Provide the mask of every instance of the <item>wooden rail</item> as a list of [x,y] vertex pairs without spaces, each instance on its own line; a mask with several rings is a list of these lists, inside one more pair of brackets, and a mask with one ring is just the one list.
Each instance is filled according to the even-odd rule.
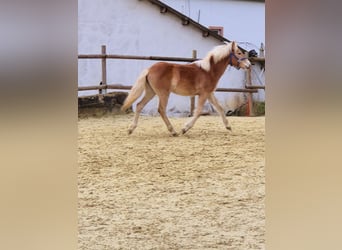
[[264,89],[265,91],[265,86],[263,85],[245,85],[245,88],[250,89]]
[[78,59],[120,59],[139,60],[146,60],[165,61],[175,61],[188,62],[192,62],[198,60],[197,58],[192,58],[176,57],[172,57],[152,56],[136,56],[128,55],[108,54],[80,54],[79,56],[78,54]]

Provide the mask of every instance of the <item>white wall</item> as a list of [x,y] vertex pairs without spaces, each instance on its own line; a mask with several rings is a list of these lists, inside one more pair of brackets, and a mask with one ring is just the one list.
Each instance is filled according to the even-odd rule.
[[[193,48],[197,50],[199,58],[204,57],[209,50],[220,43],[214,38],[204,38],[199,30],[191,26],[183,26],[180,19],[170,14],[161,14],[158,8],[147,1],[129,0],[100,0],[96,1],[90,0],[79,0],[79,9],[78,50],[79,54],[100,54],[102,45],[106,45],[108,54],[171,56],[184,57],[191,57]],[[119,83],[125,85],[132,85],[141,71],[156,62],[154,61],[128,60],[107,60],[107,80],[108,84]],[[87,59],[79,59],[79,86],[84,86],[98,84],[101,80],[101,60]],[[220,82],[218,87],[244,87],[245,76],[244,71],[228,68]],[[235,102],[243,100],[243,95],[238,93],[215,93],[224,105],[226,110],[236,108],[240,103]],[[189,98],[172,95],[169,102],[168,110],[174,112],[183,112],[189,110]],[[157,114],[157,100],[156,98],[145,107],[144,113]],[[81,91],[79,95],[94,94],[98,91]]]
[[255,49],[257,53],[261,43],[265,43],[265,3],[263,2],[229,0],[163,0],[163,2],[194,20],[207,27],[212,26],[224,26],[224,36],[230,40],[234,40],[239,41],[241,46],[247,50]]

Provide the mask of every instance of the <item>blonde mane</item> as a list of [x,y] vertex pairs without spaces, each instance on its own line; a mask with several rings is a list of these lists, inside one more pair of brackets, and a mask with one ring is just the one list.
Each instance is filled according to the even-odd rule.
[[232,43],[227,43],[225,44],[216,46],[210,51],[207,54],[202,60],[195,61],[194,63],[201,68],[207,71],[210,71],[210,58],[213,57],[214,64],[215,63],[216,63],[228,55],[231,50]]

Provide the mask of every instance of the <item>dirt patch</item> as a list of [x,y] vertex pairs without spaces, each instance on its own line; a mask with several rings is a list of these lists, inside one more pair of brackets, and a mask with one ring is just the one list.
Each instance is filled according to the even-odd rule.
[[[161,117],[141,117],[137,128],[132,135],[127,136],[127,128],[134,116],[129,114],[79,120],[79,172],[78,176],[79,194],[79,249],[242,249],[265,249],[265,161],[264,157],[265,137],[265,117],[228,117],[234,132],[227,131],[218,116],[202,116],[187,134],[177,137],[170,137]],[[170,118],[175,128],[179,132],[188,118]]]

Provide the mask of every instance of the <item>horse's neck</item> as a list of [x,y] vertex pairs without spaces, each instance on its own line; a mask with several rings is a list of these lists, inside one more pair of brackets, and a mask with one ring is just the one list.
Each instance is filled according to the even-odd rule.
[[214,77],[217,82],[221,77],[225,71],[228,65],[229,57],[228,59],[228,56],[224,58],[223,59],[216,63],[212,62],[211,69],[211,73],[212,77]]

